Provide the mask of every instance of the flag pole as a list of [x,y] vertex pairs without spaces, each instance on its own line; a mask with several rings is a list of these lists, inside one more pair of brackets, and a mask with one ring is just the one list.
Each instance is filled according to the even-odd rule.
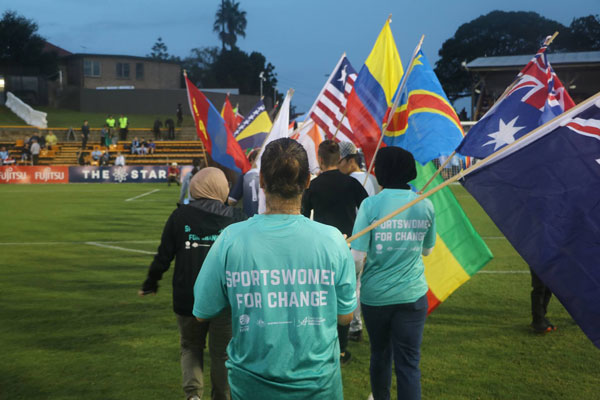
[[[455,150],[448,158],[443,165],[441,165],[435,173],[423,187],[418,193],[423,193],[424,191],[435,178],[439,175],[441,171],[448,163],[456,153]],[[494,103],[490,110],[494,108],[494,106],[504,99],[508,93],[513,88],[517,81],[516,78],[505,90],[502,94]],[[552,35],[547,37],[543,44],[548,47],[558,35],[560,33],[557,31]]]
[[[208,160],[205,147],[203,142],[201,139],[202,151],[203,157],[205,162],[205,166],[208,167]],[[189,102],[189,89],[187,83],[187,70],[185,69],[183,69],[183,74],[185,78],[186,84],[186,93],[188,96],[188,104]]]
[[371,224],[367,227],[348,238],[345,242],[349,243],[362,236],[378,226],[399,214],[419,202],[440,190],[464,177],[466,175],[482,167],[488,163],[494,158],[524,141],[539,131],[552,124],[559,119],[563,118],[565,114],[571,115],[590,102],[600,100],[600,91],[592,97],[557,116],[551,120],[540,126],[511,143],[486,157],[482,160],[440,184],[434,188],[423,194],[389,214]]
[[445,161],[425,184],[417,193],[421,195],[424,191],[429,185],[441,172],[451,160],[454,156],[456,153],[456,151],[453,151],[447,158]]
[[[388,117],[387,122],[383,123],[381,129],[381,134],[376,148],[363,183],[363,186],[365,186],[374,165],[375,159],[382,142],[385,131],[387,127],[391,121],[396,110],[398,106],[399,101],[409,76],[413,68],[414,61],[416,57],[422,46],[425,37],[424,33],[414,51],[409,64],[409,68],[407,72],[404,76],[400,84],[399,90],[397,92],[397,96],[393,104]],[[388,18],[391,22],[391,14]]]
[[[256,167],[256,162],[259,157],[262,153],[263,149],[268,138],[269,138],[270,132],[269,133],[265,138],[257,154],[258,155],[253,162],[251,167],[254,168]],[[286,98],[289,96],[293,96],[294,92],[294,88],[289,88],[286,94]],[[280,108],[274,120],[275,121],[277,120],[282,110],[282,108]],[[291,99],[290,97],[290,101],[291,103]],[[284,100],[285,102],[285,97]]]
[[346,117],[347,113],[347,107],[346,107],[342,116],[342,117],[337,125],[336,130],[333,136],[333,139],[335,139],[343,122]]

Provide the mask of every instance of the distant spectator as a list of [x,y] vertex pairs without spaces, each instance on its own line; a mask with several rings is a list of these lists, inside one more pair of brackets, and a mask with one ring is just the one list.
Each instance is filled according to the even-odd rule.
[[155,140],[161,140],[161,128],[163,125],[162,121],[161,120],[157,118],[155,121],[152,129],[154,134]]
[[118,152],[118,154],[115,160],[114,166],[125,166],[125,159],[124,154],[123,156],[121,152]]
[[192,162],[193,167],[191,171],[184,177],[181,188],[180,193],[179,205],[184,204],[189,204],[190,198],[191,198],[190,193],[190,182],[193,176],[200,170],[201,160],[200,158],[194,158]]
[[45,138],[46,146],[48,150],[52,150],[53,146],[54,146],[57,144],[58,140],[56,136],[53,132],[54,131],[49,131]]
[[179,187],[180,185],[179,181],[180,177],[180,170],[178,167],[176,162],[173,162],[168,168],[168,172],[167,176],[168,182],[168,186],[170,186],[171,182],[175,182]]
[[100,149],[96,148],[91,152],[91,154],[92,160],[95,161],[99,163],[103,153],[102,152]]
[[118,121],[119,127],[119,138],[122,142],[127,140],[128,126],[128,119],[125,115],[121,114]]
[[106,147],[110,146],[110,136],[108,127],[105,123],[100,132],[100,141],[99,143],[101,147]]
[[77,160],[78,164],[82,166],[90,163],[88,162],[90,161],[86,160],[86,155],[87,157],[88,153],[83,151],[84,150],[80,150],[78,154]]
[[178,103],[177,108],[176,114],[177,118],[177,126],[180,127],[181,127],[183,120],[182,110],[182,106],[181,103]]
[[107,149],[102,155],[100,158],[100,166],[108,166],[110,161],[110,153]]
[[21,151],[21,161],[24,162],[30,159],[31,154],[30,151],[30,143],[28,138],[25,138],[24,142],[23,140],[23,145]]
[[142,139],[138,153],[139,154],[146,155],[148,154],[148,150],[147,143],[145,139]]
[[156,145],[151,138],[148,143],[148,150],[149,154],[153,154],[155,153]]
[[131,145],[131,154],[139,154],[140,143],[137,136],[132,140]]
[[5,146],[0,147],[0,165],[7,165],[14,164],[15,160],[10,157],[10,155]]
[[230,191],[228,199],[228,204],[234,206],[239,200],[243,198],[243,211],[249,218],[258,213],[259,179],[259,171],[254,162],[260,150],[256,149],[248,154],[248,159],[253,168],[247,171],[244,175],[239,177],[235,185]]
[[32,158],[32,165],[38,165],[40,150],[41,152],[41,147],[36,139],[33,139],[33,141],[31,145],[30,151]]
[[85,120],[81,128],[82,149],[85,149],[87,145],[88,140],[90,131],[89,125],[87,120]]
[[170,140],[174,140],[175,136],[175,128],[174,121],[170,118],[165,121],[165,126],[167,129],[168,130],[167,137]]

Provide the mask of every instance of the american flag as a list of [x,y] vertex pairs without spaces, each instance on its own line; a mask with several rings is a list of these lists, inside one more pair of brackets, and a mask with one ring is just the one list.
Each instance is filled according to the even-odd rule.
[[309,112],[310,116],[325,133],[329,139],[334,138],[339,141],[348,141],[355,142],[351,127],[347,117],[344,114],[346,107],[347,97],[352,90],[357,74],[344,53],[343,54],[316,100]]

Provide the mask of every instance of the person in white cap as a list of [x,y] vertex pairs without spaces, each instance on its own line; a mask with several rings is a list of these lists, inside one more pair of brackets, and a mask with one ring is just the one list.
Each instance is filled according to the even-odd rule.
[[370,197],[380,192],[381,189],[374,176],[370,174],[365,184],[365,176],[368,174],[362,169],[363,165],[363,159],[356,147],[352,142],[339,142],[340,154],[340,160],[338,164],[338,168],[341,172],[358,180],[365,189]]

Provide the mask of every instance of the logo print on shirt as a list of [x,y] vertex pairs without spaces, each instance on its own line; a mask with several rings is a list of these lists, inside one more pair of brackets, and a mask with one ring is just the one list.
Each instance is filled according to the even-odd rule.
[[242,314],[239,318],[240,328],[240,332],[245,332],[249,330],[250,317],[246,314]]

